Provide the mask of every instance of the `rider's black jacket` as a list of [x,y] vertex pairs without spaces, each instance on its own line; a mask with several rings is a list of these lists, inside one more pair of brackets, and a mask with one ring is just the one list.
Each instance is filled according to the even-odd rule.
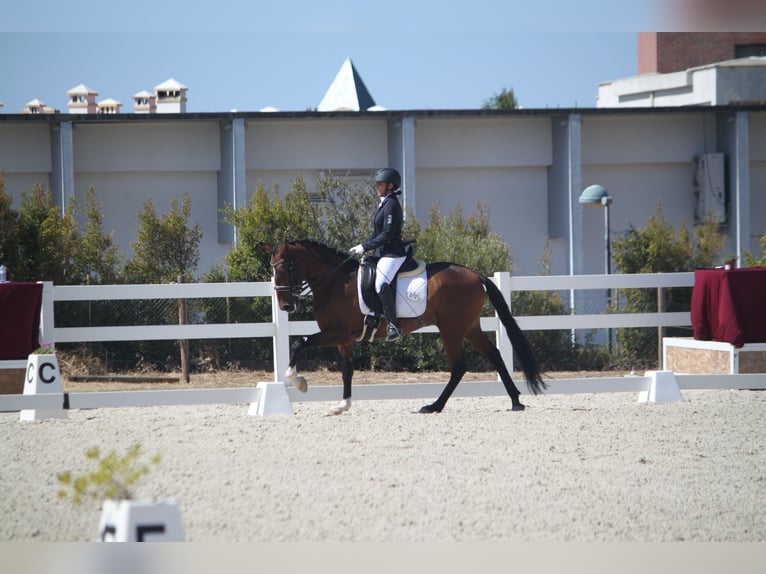
[[391,256],[398,257],[406,255],[405,246],[402,240],[403,211],[396,194],[390,193],[384,199],[378,208],[374,217],[374,232],[361,243],[365,251],[374,249],[377,256]]

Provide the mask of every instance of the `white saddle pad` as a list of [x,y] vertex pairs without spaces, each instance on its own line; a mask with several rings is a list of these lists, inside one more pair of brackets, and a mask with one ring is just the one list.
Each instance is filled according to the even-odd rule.
[[[418,273],[413,275],[407,274],[401,275],[397,278],[396,309],[398,318],[408,318],[419,317],[425,312],[427,301],[427,274],[425,267],[421,266],[422,270]],[[358,296],[361,312],[365,315],[371,314],[372,312],[365,303],[361,291],[361,272],[357,280]]]

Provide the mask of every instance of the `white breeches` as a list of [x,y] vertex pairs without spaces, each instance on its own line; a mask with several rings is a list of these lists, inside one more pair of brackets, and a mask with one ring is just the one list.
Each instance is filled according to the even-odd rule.
[[375,282],[375,290],[379,293],[383,284],[386,283],[390,284],[394,277],[406,258],[405,256],[399,257],[393,257],[385,256],[380,258],[377,264],[377,272]]

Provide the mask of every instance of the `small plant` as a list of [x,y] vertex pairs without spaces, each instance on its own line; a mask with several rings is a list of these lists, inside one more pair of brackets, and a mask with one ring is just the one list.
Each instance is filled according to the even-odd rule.
[[134,443],[122,457],[114,450],[102,457],[100,449],[96,447],[89,448],[85,453],[86,459],[96,462],[96,469],[79,476],[74,476],[70,470],[56,474],[58,481],[67,488],[62,488],[57,492],[60,499],[70,498],[74,504],[80,504],[85,498],[122,500],[133,498],[133,488],[137,482],[151,470],[150,465],[157,465],[160,461],[160,455],[156,454],[150,458],[149,463],[140,463],[143,454],[140,443]]
[[51,343],[46,342],[41,344],[41,346],[33,351],[32,354],[54,354],[55,352]]

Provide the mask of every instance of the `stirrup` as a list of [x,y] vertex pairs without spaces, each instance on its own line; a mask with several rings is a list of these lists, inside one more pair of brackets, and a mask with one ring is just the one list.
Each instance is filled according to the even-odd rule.
[[388,327],[386,341],[393,341],[398,339],[402,336],[400,329],[395,325],[389,322]]

